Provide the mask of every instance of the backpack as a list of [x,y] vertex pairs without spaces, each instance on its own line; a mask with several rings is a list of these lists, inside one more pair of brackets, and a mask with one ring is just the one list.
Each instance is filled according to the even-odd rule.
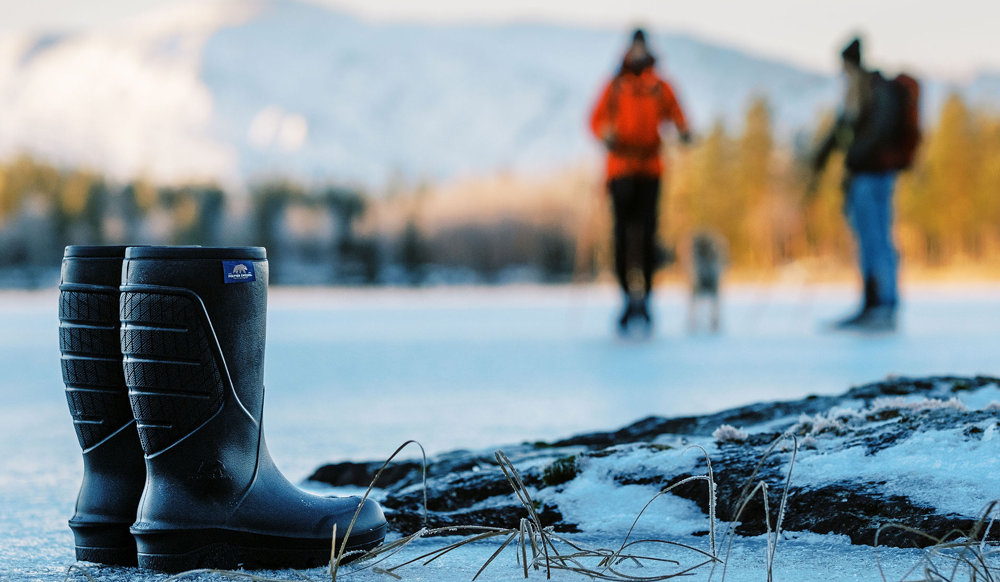
[[916,152],[921,140],[921,133],[919,121],[920,86],[918,81],[908,74],[901,73],[891,82],[900,100],[900,117],[891,143],[883,154],[883,160],[889,169],[902,170],[907,169],[912,166]]

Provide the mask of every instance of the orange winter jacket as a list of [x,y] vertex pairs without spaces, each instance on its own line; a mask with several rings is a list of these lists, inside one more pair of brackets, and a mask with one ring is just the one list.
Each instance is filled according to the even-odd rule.
[[682,134],[688,133],[686,120],[670,85],[658,76],[652,66],[648,67],[638,74],[626,71],[619,73],[605,88],[591,116],[591,128],[595,136],[608,145],[607,180],[634,175],[659,177],[664,169],[660,154],[661,142],[659,127],[663,121],[673,122]]

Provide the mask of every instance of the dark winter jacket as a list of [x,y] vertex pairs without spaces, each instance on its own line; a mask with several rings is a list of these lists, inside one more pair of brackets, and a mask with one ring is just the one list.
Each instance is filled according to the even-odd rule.
[[903,109],[902,97],[899,90],[892,81],[886,79],[877,71],[868,72],[870,98],[866,99],[858,116],[853,122],[840,118],[823,143],[814,161],[814,167],[818,170],[824,166],[833,149],[846,149],[845,167],[852,173],[867,173],[882,172],[893,169],[887,155],[888,150],[894,146],[894,141],[901,124]]

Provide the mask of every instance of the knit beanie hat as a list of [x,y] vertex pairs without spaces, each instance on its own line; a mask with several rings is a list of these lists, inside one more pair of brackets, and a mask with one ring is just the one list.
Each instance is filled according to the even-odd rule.
[[845,62],[851,63],[859,67],[861,63],[861,42],[859,38],[854,38],[842,52],[842,57]]

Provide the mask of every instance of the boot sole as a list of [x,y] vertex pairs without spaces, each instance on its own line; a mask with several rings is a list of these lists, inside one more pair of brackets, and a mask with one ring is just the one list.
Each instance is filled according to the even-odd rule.
[[[174,573],[197,569],[306,569],[328,565],[331,557],[331,539],[293,538],[222,529],[202,530],[148,531],[134,534],[138,548],[138,566],[143,569]],[[360,557],[360,553],[347,556],[349,552],[365,552],[379,546],[384,539],[387,527],[383,525],[367,532],[351,532],[343,564]],[[338,551],[343,538],[337,538]]]
[[75,542],[76,560],[108,565],[132,567],[137,566],[137,557],[136,542],[129,530],[130,524],[92,524],[71,522],[70,526],[74,534]]

